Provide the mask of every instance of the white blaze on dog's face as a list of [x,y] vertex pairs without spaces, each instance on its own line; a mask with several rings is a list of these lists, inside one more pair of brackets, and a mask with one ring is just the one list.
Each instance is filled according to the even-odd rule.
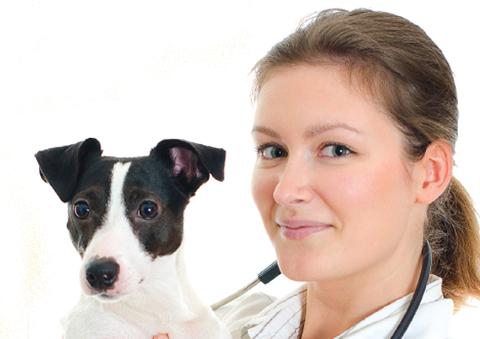
[[[80,280],[83,291],[87,294],[99,295],[102,299],[109,298],[116,298],[133,292],[145,279],[153,262],[151,257],[143,250],[138,238],[134,234],[126,213],[126,207],[124,202],[123,189],[127,173],[131,163],[117,163],[113,166],[111,180],[110,195],[103,224],[98,229],[94,234],[83,256],[83,262],[80,274]],[[99,291],[93,288],[87,279],[87,270],[91,264],[102,258],[107,258],[112,262],[118,264],[118,276],[110,289]],[[102,272],[99,272],[100,280]]]

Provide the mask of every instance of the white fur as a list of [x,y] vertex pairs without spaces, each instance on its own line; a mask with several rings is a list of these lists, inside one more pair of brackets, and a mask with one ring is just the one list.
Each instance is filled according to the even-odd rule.
[[[154,260],[143,251],[140,243],[134,234],[126,216],[123,200],[123,185],[131,163],[116,163],[112,171],[111,194],[104,223],[95,234],[85,251],[80,276],[83,293],[80,301],[65,320],[65,339],[94,338],[149,338],[160,333],[168,333],[171,339],[193,338],[198,339],[230,338],[230,335],[211,310],[199,300],[189,285],[183,262],[182,245],[174,254],[158,257]],[[113,289],[108,291],[109,299],[95,296],[85,278],[85,266],[96,257],[107,257],[114,258],[120,266],[120,273]]]

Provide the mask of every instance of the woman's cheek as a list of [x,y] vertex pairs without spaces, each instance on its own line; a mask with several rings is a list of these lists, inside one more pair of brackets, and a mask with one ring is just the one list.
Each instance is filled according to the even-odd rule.
[[274,204],[273,197],[273,193],[275,186],[275,180],[273,176],[270,171],[265,169],[255,168],[252,177],[251,190],[254,201],[265,225],[266,226],[270,219]]
[[405,194],[408,187],[398,167],[387,164],[383,164],[379,166],[372,166],[368,168],[355,170],[348,173],[337,173],[336,180],[331,182],[327,190],[331,193],[327,199],[331,208],[340,224],[341,231],[353,242],[359,246],[366,243],[365,238],[374,241],[381,238],[385,239],[399,237],[406,221],[404,216],[409,213],[405,203]]

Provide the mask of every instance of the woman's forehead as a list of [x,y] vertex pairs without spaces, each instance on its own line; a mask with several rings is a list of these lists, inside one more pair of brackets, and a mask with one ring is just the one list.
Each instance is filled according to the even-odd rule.
[[312,120],[309,124],[319,119],[315,124],[330,125],[343,123],[350,126],[352,130],[360,131],[362,123],[366,123],[370,120],[382,119],[378,115],[385,115],[385,109],[365,91],[361,90],[350,81],[348,75],[342,67],[334,65],[301,65],[280,69],[266,80],[259,93],[256,108],[255,124],[260,124],[264,120],[269,121],[273,119],[279,122],[283,120],[287,123],[293,119],[298,120]]

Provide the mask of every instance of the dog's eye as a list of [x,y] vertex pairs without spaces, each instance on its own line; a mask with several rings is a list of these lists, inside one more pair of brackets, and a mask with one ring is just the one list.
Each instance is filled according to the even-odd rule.
[[158,212],[158,207],[156,203],[152,201],[147,200],[147,201],[142,202],[138,210],[138,214],[141,218],[149,220],[154,218],[157,216]]
[[79,201],[75,203],[74,208],[74,212],[76,217],[80,219],[85,219],[89,216],[90,212],[90,208],[87,202],[85,201]]

